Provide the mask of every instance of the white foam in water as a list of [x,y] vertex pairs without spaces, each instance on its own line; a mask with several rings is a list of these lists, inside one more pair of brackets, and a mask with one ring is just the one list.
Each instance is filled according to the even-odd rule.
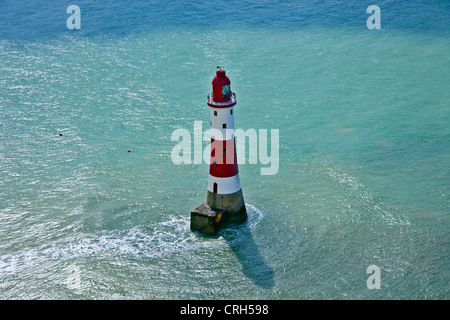
[[[15,274],[26,268],[31,267],[48,260],[70,259],[97,256],[123,256],[137,258],[157,258],[179,252],[194,251],[201,248],[221,246],[225,243],[223,237],[213,238],[200,237],[189,230],[189,217],[179,217],[171,216],[167,220],[154,225],[152,230],[148,231],[140,227],[135,227],[125,231],[104,231],[99,235],[81,235],[72,239],[62,241],[43,246],[38,249],[25,249],[15,253],[0,255],[0,277],[10,274]],[[248,223],[250,229],[254,229],[263,218],[263,213],[253,205],[247,203]],[[238,233],[238,229],[232,231]]]
[[342,172],[338,172],[337,169],[330,168],[326,168],[327,173],[331,179],[340,185],[344,186],[349,195],[353,196],[362,201],[358,202],[361,203],[366,204],[368,208],[370,208],[373,213],[376,214],[379,219],[383,220],[390,225],[399,224],[405,225],[409,225],[410,223],[407,217],[401,216],[394,216],[390,211],[385,203],[378,203],[375,196],[374,191],[369,188],[365,186],[354,177],[346,173]]
[[250,229],[252,229],[256,228],[256,227],[263,218],[264,216],[263,214],[258,208],[251,204],[246,204],[246,206],[248,217],[248,221]]

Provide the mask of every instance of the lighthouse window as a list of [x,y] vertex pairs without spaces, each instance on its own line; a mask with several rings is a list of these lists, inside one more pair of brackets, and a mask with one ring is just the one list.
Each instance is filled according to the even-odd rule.
[[222,96],[223,98],[230,97],[231,95],[231,90],[230,85],[224,85],[226,86],[222,86]]
[[226,154],[226,148],[224,148],[223,153]]
[[218,168],[217,164],[214,160],[214,168]]
[[226,128],[227,127],[225,122],[223,125],[223,128]]
[[230,114],[233,114],[233,109],[230,109]]
[[214,116],[217,116],[217,111],[214,111]]

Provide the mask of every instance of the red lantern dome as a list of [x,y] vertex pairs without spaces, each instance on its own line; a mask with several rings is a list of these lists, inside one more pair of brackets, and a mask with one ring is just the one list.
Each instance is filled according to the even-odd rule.
[[208,99],[208,105],[212,107],[228,107],[232,106],[236,104],[236,100],[234,95],[231,89],[231,84],[230,80],[226,75],[225,70],[217,70],[216,75],[212,81],[212,99]]

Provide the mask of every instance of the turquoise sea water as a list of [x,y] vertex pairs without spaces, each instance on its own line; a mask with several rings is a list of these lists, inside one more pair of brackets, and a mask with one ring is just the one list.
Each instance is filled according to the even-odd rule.
[[[449,299],[449,287],[450,81],[450,28],[446,22],[450,9],[448,1],[407,1],[351,2],[330,1],[318,4],[314,1],[268,2],[255,1],[223,2],[105,2],[103,6],[80,0],[81,30],[67,30],[66,1],[44,4],[32,1],[21,7],[7,0],[0,14],[0,228],[0,299]],[[279,129],[279,172],[271,176],[260,176],[261,164],[240,164],[240,177],[249,216],[249,223],[223,230],[217,237],[203,237],[189,231],[190,211],[206,199],[208,164],[175,165],[169,156],[175,145],[170,134],[178,127],[193,131],[195,121],[203,121],[204,131],[209,125],[209,112],[206,101],[217,64],[226,70],[238,99],[235,115],[235,128]],[[366,8],[373,3],[381,6],[381,30],[368,30]],[[368,290],[366,269],[373,264],[380,268],[381,289]]]

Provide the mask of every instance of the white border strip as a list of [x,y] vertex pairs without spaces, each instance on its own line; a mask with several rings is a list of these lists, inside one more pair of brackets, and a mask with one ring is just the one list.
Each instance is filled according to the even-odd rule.
[[239,174],[236,175],[232,177],[223,178],[215,177],[211,175],[209,176],[208,189],[210,192],[214,192],[213,189],[213,184],[216,183],[218,184],[217,194],[229,194],[234,193],[240,190],[241,188],[239,176]]

